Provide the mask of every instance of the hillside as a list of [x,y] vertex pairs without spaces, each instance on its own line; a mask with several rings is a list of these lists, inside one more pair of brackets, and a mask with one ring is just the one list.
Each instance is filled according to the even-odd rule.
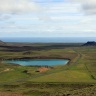
[[0,45],[6,45],[6,43],[0,40]]
[[94,41],[89,41],[82,46],[96,46],[96,42]]

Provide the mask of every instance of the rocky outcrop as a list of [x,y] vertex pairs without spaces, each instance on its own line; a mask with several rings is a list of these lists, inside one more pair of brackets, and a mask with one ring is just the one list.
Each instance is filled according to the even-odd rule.
[[96,42],[94,41],[89,41],[82,46],[96,46]]
[[6,45],[6,43],[0,40],[0,45]]

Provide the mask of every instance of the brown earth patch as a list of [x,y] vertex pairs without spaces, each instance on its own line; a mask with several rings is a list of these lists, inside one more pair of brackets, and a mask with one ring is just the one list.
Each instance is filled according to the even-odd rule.
[[36,72],[44,72],[48,70],[50,70],[50,68],[46,67],[41,67],[37,69]]
[[6,72],[12,70],[9,68],[7,68],[3,71]]

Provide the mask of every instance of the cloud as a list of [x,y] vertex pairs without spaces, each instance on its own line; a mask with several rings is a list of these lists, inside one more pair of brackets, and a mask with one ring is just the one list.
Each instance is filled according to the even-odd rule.
[[[49,36],[53,37],[62,36],[68,36],[72,37],[77,36],[93,36],[93,38],[96,34],[96,16],[94,15],[85,15],[81,13],[82,12],[77,10],[79,9],[80,11],[81,6],[79,5],[82,5],[82,8],[84,12],[88,14],[88,13],[92,14],[92,10],[94,9],[95,11],[95,1],[92,3],[92,0],[69,0],[73,2],[74,3],[72,3],[67,0],[69,2],[64,2],[65,0],[62,2],[51,2],[50,4],[48,0],[3,0],[2,1],[0,0],[0,20],[2,20],[0,23],[0,34],[3,36],[9,36],[9,38],[11,33],[11,37],[14,36],[12,37],[17,36],[15,37],[22,36],[24,37],[29,36]],[[90,5],[90,4],[94,4],[94,6],[89,7]],[[49,0],[52,1],[60,1],[58,0]],[[26,14],[19,14],[21,13],[26,13]],[[28,12],[30,13],[27,14],[27,12]],[[40,1],[40,3],[38,3],[39,1]],[[88,11],[91,10],[91,12]],[[1,13],[6,13],[4,14]],[[4,20],[5,18],[5,22]]]
[[20,13],[18,14],[28,12],[39,11],[40,9],[39,5],[37,3],[33,2],[30,0],[0,0],[0,13],[3,14],[1,13],[7,14],[11,13],[12,14],[16,13],[16,14]]
[[8,20],[12,17],[10,15],[0,15],[0,21]]
[[77,2],[81,3],[82,8],[85,13],[90,15],[95,14],[96,14],[96,0],[69,0],[75,2],[79,3]]
[[83,10],[87,13],[85,14],[90,14],[88,15],[92,14],[96,14],[96,4],[87,4],[87,3],[82,6]]

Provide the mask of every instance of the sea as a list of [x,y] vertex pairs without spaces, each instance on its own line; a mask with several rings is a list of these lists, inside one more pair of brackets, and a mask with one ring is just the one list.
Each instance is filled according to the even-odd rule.
[[90,41],[96,41],[96,37],[0,37],[0,41],[1,40],[4,42],[23,42],[26,43],[24,42],[28,43],[26,42],[31,43],[84,43]]

